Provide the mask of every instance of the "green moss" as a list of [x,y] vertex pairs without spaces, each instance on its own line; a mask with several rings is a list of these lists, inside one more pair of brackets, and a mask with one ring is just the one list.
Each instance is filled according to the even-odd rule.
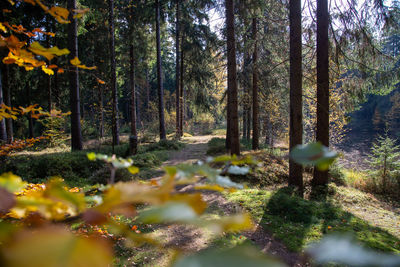
[[270,231],[288,247],[291,251],[301,251],[304,247],[310,243],[318,240],[327,233],[340,232],[352,233],[360,242],[371,248],[383,251],[388,251],[398,253],[400,252],[400,240],[386,231],[374,226],[346,211],[329,201],[309,201],[290,194],[287,189],[281,189],[277,191],[272,191],[253,189],[242,190],[227,194],[227,198],[231,201],[238,203],[251,213],[255,220],[260,222],[261,225]]

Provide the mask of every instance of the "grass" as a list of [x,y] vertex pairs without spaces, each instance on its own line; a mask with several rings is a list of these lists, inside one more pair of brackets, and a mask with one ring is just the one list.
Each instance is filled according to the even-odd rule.
[[322,201],[312,201],[293,196],[287,188],[283,188],[276,191],[257,189],[249,189],[237,191],[233,193],[227,193],[226,197],[231,201],[239,204],[251,213],[253,218],[280,240],[292,251],[302,251],[306,246],[312,242],[317,241],[324,235],[330,233],[344,232],[353,234],[361,243],[371,248],[379,250],[400,253],[400,240],[395,236],[380,228],[371,225],[365,221],[350,213],[344,210],[338,205],[334,204],[333,199]]

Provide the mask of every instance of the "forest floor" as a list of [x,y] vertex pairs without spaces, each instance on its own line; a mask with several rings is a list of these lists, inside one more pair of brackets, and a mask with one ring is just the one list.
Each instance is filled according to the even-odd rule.
[[[225,248],[232,247],[245,242],[249,242],[258,247],[265,253],[280,259],[289,266],[311,266],[310,261],[303,253],[305,246],[311,242],[319,240],[322,236],[334,230],[351,231],[367,245],[379,249],[390,251],[400,251],[400,210],[396,207],[392,206],[380,201],[372,195],[347,187],[337,187],[336,192],[329,201],[322,203],[327,206],[320,207],[321,202],[315,202],[307,200],[295,200],[300,202],[299,207],[307,207],[304,211],[313,213],[312,218],[313,222],[298,222],[286,217],[287,213],[303,211],[297,207],[287,211],[283,214],[272,214],[267,210],[273,208],[271,202],[278,201],[279,206],[284,205],[279,198],[282,185],[276,185],[268,187],[251,184],[246,181],[255,177],[245,177],[244,183],[249,188],[232,193],[222,193],[211,191],[202,192],[203,198],[209,205],[203,217],[208,218],[218,218],[246,210],[252,215],[255,227],[249,231],[221,236],[215,236],[210,232],[196,227],[176,225],[149,225],[150,230],[159,238],[166,241],[169,247],[176,247],[188,254],[207,248]],[[182,140],[186,145],[182,150],[170,152],[169,160],[163,163],[163,166],[183,164],[192,164],[200,160],[204,161],[207,157],[208,142],[213,138],[224,136],[207,135],[201,136],[186,137]],[[159,251],[148,246],[128,251],[120,259],[120,266],[166,266],[173,255],[169,250]],[[262,170],[263,174],[279,177],[287,171],[286,161],[270,156],[263,164]],[[179,192],[193,192],[195,184],[179,188]],[[256,157],[266,158],[265,152],[243,152]],[[332,213],[329,218],[324,217],[327,208]],[[152,179],[159,179],[161,174],[160,170]]]
[[[189,254],[204,249],[212,247],[230,247],[244,242],[248,240],[255,245],[259,247],[261,251],[269,255],[277,258],[283,261],[290,266],[310,266],[304,255],[288,250],[284,244],[273,237],[271,233],[266,230],[256,222],[254,222],[254,228],[244,232],[233,234],[229,234],[223,237],[215,236],[206,230],[195,227],[180,225],[158,225],[153,228],[155,235],[161,239],[166,240],[167,246],[178,248],[184,252]],[[201,136],[186,137],[182,140],[185,144],[184,149],[177,151],[170,151],[169,160],[163,163],[162,167],[183,164],[192,164],[198,161],[204,161],[207,157],[206,152],[208,147],[208,143],[212,138],[224,136],[207,135]],[[243,210],[238,204],[228,201],[222,193],[211,191],[202,192],[203,200],[209,204],[204,216],[207,218],[217,218],[224,216],[232,215]],[[165,266],[172,255],[167,252],[160,255],[160,252],[147,247],[145,248],[137,248],[134,254],[131,258],[124,262],[133,266]],[[182,193],[188,192],[193,192],[196,184],[191,184],[177,190]],[[160,179],[161,176],[156,175],[151,179]]]

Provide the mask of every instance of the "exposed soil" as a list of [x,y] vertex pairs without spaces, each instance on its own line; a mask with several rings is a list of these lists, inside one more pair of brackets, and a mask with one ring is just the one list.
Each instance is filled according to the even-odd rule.
[[[188,253],[198,251],[202,249],[207,248],[215,237],[201,229],[195,227],[176,225],[171,225],[161,230],[160,236],[171,246],[176,247]],[[256,222],[254,229],[241,233],[241,234],[249,239],[260,248],[262,252],[276,257],[280,259],[290,266],[310,266],[305,256],[289,251],[280,241],[275,239],[269,232]],[[213,136],[196,136],[183,139],[187,144],[183,150],[170,153],[170,159],[163,165],[175,165],[183,163],[193,163],[199,160],[204,160],[206,157],[207,143]],[[230,215],[241,211],[241,207],[226,200],[221,193],[207,191],[202,194],[204,199],[208,204],[210,208],[217,209],[223,215]],[[189,192],[194,191],[194,185],[189,185],[179,189],[179,192]]]

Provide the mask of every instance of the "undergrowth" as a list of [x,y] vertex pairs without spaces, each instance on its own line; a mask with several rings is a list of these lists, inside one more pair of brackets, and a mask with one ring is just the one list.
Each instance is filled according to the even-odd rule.
[[354,235],[358,241],[371,248],[383,251],[388,251],[398,253],[400,252],[400,240],[386,231],[372,225],[337,206],[331,200],[321,201],[313,201],[307,200],[291,195],[286,187],[276,191],[272,191],[259,189],[252,189],[242,190],[225,194],[228,199],[239,204],[252,214],[253,218],[280,240],[292,251],[302,251],[306,245],[318,240],[324,235],[330,233],[349,233]]
[[[87,152],[94,150],[81,151],[49,153],[33,153],[10,156],[3,159],[0,165],[0,173],[7,172],[11,172],[22,177],[26,181],[34,183],[40,183],[46,181],[49,177],[56,176],[62,177],[69,186],[83,186],[87,184],[106,183],[110,175],[109,169],[104,163],[89,161],[86,156]],[[177,150],[182,148],[183,144],[176,141],[165,140],[153,144],[140,146],[138,154],[130,157],[134,160],[134,165],[143,170],[154,168],[159,166],[168,159],[168,150]],[[126,170],[118,170],[116,174],[116,181],[122,181],[130,180],[134,177]],[[118,157],[127,157],[128,144],[115,146],[115,155]],[[111,155],[112,153],[112,147],[106,144],[94,152]]]

